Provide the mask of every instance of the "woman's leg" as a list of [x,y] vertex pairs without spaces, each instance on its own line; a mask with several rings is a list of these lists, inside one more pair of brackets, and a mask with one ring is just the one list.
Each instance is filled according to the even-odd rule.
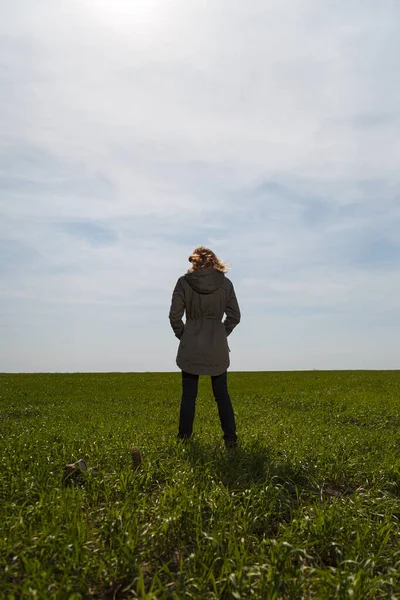
[[197,396],[199,375],[192,374],[182,371],[182,394],[180,410],[179,429],[178,438],[188,439],[192,434],[195,411],[196,398]]
[[220,375],[211,377],[212,381],[212,387],[215,399],[217,403],[221,425],[224,433],[223,437],[226,445],[237,445],[237,439],[235,421],[233,409],[227,386],[227,373],[226,371]]

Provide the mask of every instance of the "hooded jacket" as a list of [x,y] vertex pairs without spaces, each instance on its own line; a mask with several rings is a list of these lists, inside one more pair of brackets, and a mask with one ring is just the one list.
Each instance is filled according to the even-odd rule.
[[[181,370],[192,374],[219,375],[226,371],[230,364],[229,354],[230,350],[228,345],[227,338],[235,327],[240,321],[241,316],[239,307],[232,282],[222,272],[212,269],[200,269],[184,275],[179,278],[173,292],[169,316],[170,323],[175,335],[180,341],[176,359],[176,363]],[[186,323],[181,319],[186,312]],[[224,313],[226,317],[223,322]]]

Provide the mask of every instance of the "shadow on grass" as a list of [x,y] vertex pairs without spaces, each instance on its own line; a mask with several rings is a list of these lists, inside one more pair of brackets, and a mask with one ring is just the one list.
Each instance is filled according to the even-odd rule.
[[282,454],[273,451],[259,439],[235,448],[227,449],[213,448],[201,441],[194,438],[187,442],[180,443],[184,446],[188,462],[195,468],[207,469],[212,475],[231,491],[242,491],[253,485],[259,486],[271,484],[279,486],[296,502],[315,501],[316,496],[322,500],[329,500],[329,498],[347,496],[355,491],[357,484],[349,477],[337,477],[321,482],[316,471],[305,462],[294,465]]
[[199,440],[194,439],[183,443],[185,448],[188,461],[193,467],[207,469],[224,485],[230,489],[241,490],[248,488],[251,484],[260,485],[266,484],[272,481],[283,485],[297,495],[300,487],[309,487],[311,482],[307,472],[294,466],[285,459],[273,454],[265,444],[257,440],[243,446],[223,449],[210,447]]

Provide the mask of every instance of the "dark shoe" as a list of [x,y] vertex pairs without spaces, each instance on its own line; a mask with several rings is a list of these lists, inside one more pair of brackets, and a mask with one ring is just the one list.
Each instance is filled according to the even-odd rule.
[[239,447],[238,442],[236,441],[227,441],[229,442],[225,442],[225,447],[228,448],[235,448]]

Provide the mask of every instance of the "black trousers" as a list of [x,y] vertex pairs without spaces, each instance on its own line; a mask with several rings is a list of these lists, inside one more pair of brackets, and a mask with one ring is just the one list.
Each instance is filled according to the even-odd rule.
[[[223,432],[223,438],[226,444],[229,444],[237,442],[236,428],[233,409],[227,386],[227,371],[217,376],[211,376],[212,386],[214,397],[217,403],[220,421]],[[179,429],[178,438],[189,438],[192,434],[198,388],[199,375],[192,374],[182,371],[182,396],[180,410]]]

